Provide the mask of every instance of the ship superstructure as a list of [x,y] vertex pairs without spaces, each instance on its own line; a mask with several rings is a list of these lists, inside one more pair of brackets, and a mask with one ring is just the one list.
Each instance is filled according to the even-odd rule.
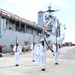
[[[38,17],[39,25],[44,26],[48,35],[48,37],[46,37],[47,41],[51,41],[53,44],[54,42],[58,42],[59,44],[62,44],[63,41],[65,37],[65,26],[64,25],[60,23],[59,19],[57,19],[57,17],[53,15],[56,11],[59,11],[59,10],[53,10],[51,9],[51,4],[49,6],[47,11],[43,11],[41,12],[41,11],[38,12],[42,13],[42,15],[40,14],[42,17]],[[39,20],[41,19],[42,20],[42,23]],[[44,19],[42,19],[43,18],[43,16],[45,16]],[[44,12],[44,15],[43,15],[43,12]],[[43,24],[43,25],[40,24]],[[38,13],[39,14],[39,13]],[[44,20],[45,19],[45,20]]]

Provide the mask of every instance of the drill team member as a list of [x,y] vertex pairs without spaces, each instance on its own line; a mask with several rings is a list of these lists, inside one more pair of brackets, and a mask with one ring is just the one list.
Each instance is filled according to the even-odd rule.
[[40,62],[41,70],[44,71],[45,71],[46,59],[46,45],[43,38],[42,40],[41,38],[41,40],[40,44],[41,42],[40,47]]
[[54,55],[54,59],[55,65],[58,65],[58,61],[59,49],[59,45],[56,43],[54,43],[53,46]]
[[32,46],[31,44],[32,56],[32,62],[35,62],[35,51],[34,50],[35,42],[33,42]]
[[15,54],[15,60],[16,66],[19,66],[20,58],[20,53],[22,52],[22,48],[20,44],[19,46],[19,42],[17,40],[15,47],[14,45],[13,50]]
[[35,54],[35,61],[36,65],[39,65],[40,63],[40,45],[41,44],[37,43],[34,48]]

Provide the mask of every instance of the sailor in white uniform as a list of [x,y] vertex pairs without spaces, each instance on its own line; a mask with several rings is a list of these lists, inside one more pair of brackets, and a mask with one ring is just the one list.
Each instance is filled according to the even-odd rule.
[[18,41],[17,40],[15,47],[14,45],[13,50],[15,54],[15,62],[16,66],[19,66],[20,59],[20,55],[22,51],[22,49],[21,44],[20,46]]
[[41,70],[44,71],[45,71],[46,61],[46,48],[47,50],[46,45],[43,38],[42,40],[41,38],[41,40],[40,43],[41,41],[40,48],[40,62]]
[[58,65],[58,61],[59,51],[59,45],[55,43],[53,45],[54,57],[55,66],[56,65]]
[[30,48],[32,51],[32,62],[35,62],[35,53],[34,49],[35,45],[35,43],[34,41],[32,45],[31,43],[31,48]]
[[38,43],[36,44],[35,45],[34,49],[35,57],[35,61],[36,65],[39,65],[40,63],[40,44]]

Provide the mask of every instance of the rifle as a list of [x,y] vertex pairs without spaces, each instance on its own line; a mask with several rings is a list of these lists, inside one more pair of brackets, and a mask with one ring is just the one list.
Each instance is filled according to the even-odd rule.
[[53,51],[49,46],[44,36],[44,39],[48,47],[51,51],[52,53]]

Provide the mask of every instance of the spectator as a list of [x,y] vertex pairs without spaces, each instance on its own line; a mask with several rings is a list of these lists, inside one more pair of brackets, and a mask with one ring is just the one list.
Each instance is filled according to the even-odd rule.
[[1,55],[2,51],[3,46],[1,44],[0,47],[0,57],[3,57],[2,53]]

